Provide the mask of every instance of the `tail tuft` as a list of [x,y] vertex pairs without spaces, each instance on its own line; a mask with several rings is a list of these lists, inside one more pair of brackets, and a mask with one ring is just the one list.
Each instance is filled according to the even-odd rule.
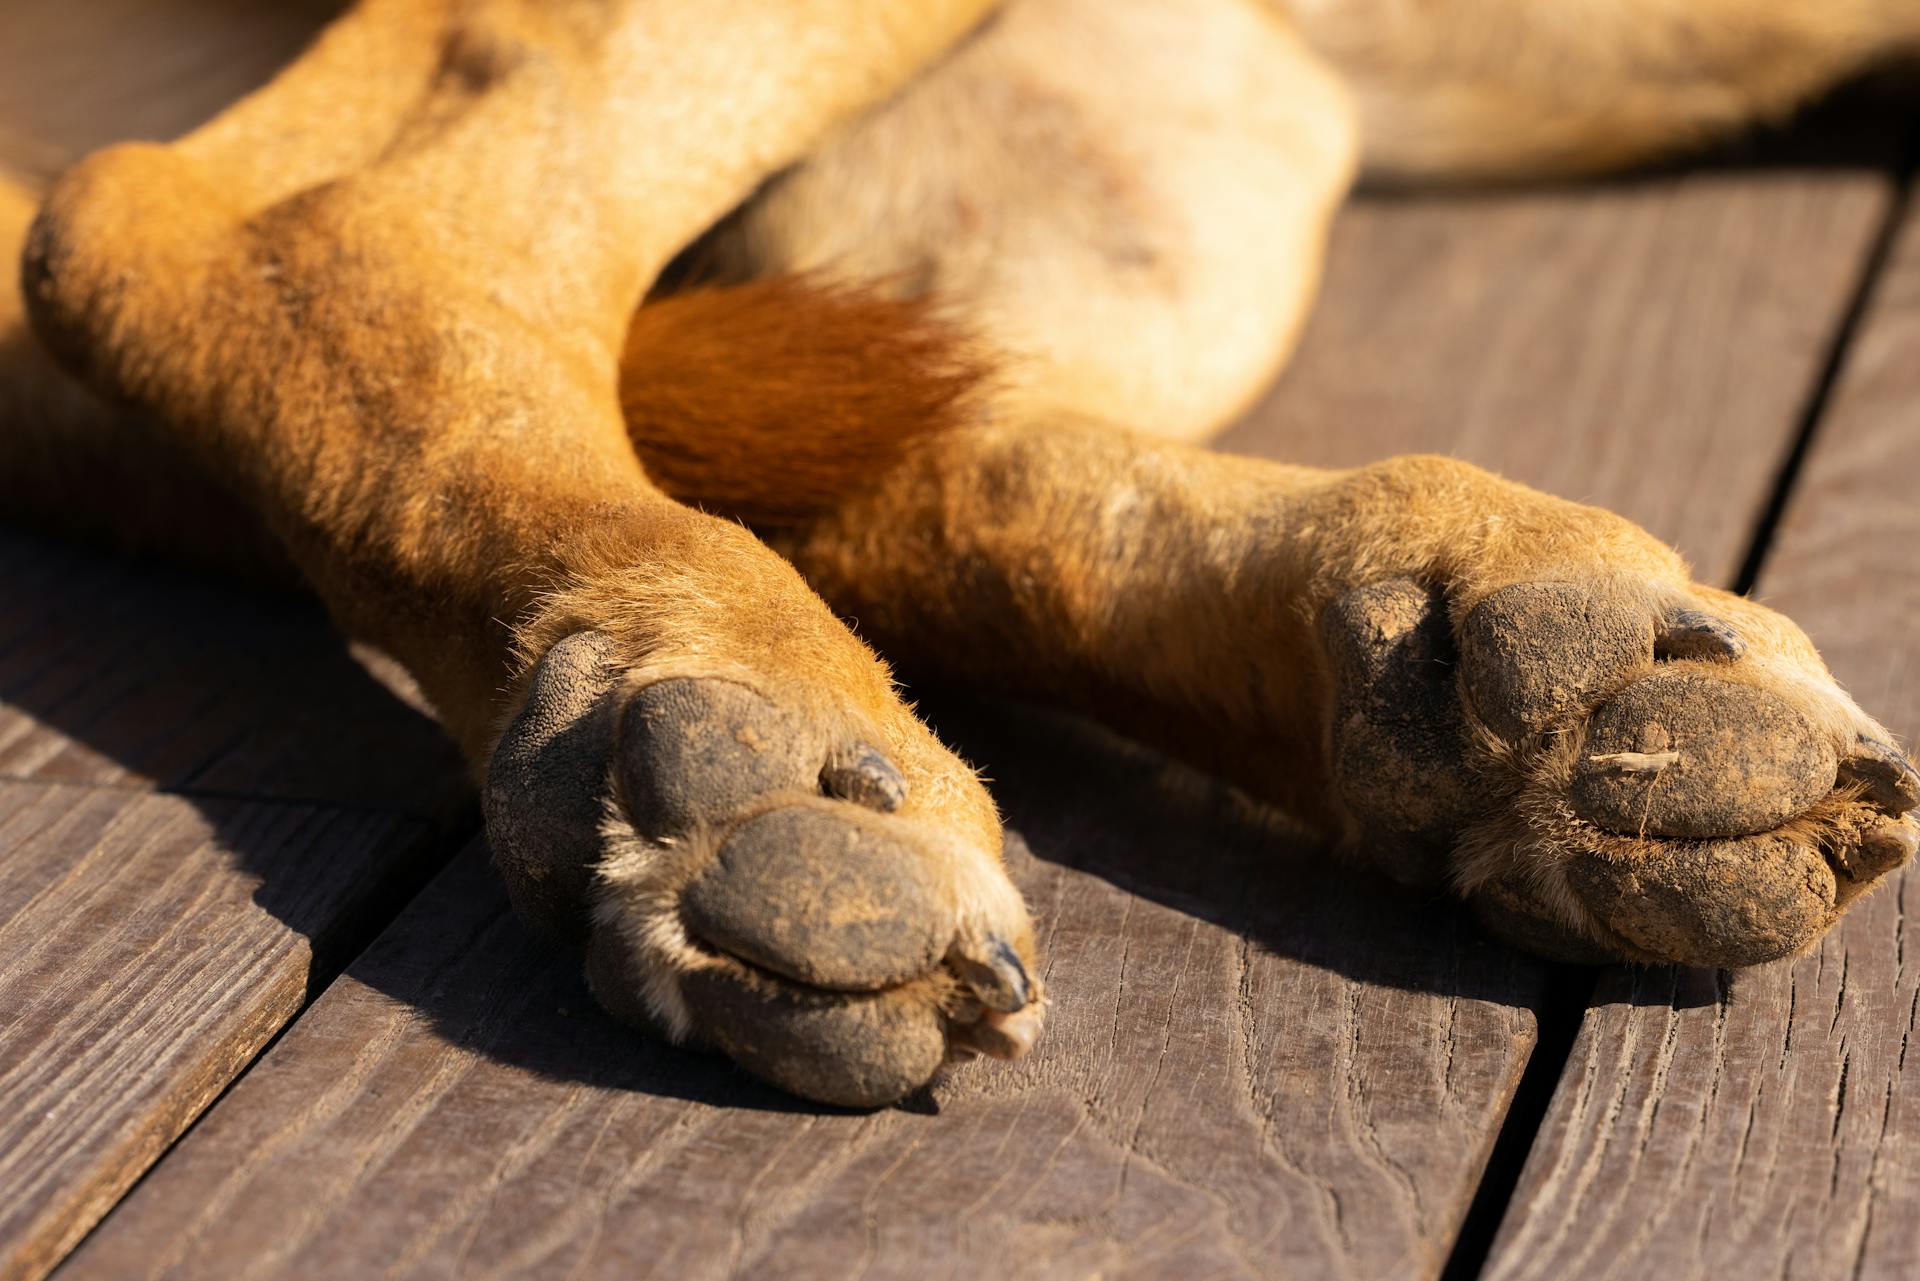
[[633,444],[651,478],[676,499],[761,526],[804,522],[876,482],[916,443],[959,424],[987,372],[959,333],[924,303],[890,299],[874,291],[798,277],[691,291],[648,304],[635,313],[621,370],[621,400]]

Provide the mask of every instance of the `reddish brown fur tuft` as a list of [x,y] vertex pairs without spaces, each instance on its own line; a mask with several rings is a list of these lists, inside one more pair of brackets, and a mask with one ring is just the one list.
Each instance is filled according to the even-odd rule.
[[874,291],[799,277],[699,289],[648,304],[635,313],[621,371],[621,402],[636,451],[653,481],[676,499],[755,524],[786,525],[817,516],[886,474],[913,443],[956,426],[966,414],[986,371],[961,334],[923,302],[894,300]]

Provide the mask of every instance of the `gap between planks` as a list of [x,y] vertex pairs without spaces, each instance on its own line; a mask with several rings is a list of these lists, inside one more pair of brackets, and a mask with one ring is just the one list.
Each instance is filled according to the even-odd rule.
[[[1604,975],[1485,1270],[1494,1281],[1560,1277],[1631,1278],[1654,1273],[1679,1281],[1743,1274],[1902,1279],[1920,1274],[1920,1099],[1907,1086],[1906,1060],[1920,1006],[1920,974],[1908,973],[1907,897],[1915,878],[1910,869],[1857,906],[1811,955],[1708,981],[1696,972],[1653,969]],[[1912,425],[1920,384],[1920,220],[1912,201],[1912,152],[1827,385],[1814,399],[1793,474],[1785,476],[1755,564],[1759,591],[1806,627],[1843,683],[1909,742],[1920,727],[1920,684],[1907,657],[1920,589],[1911,549],[1920,538],[1914,498],[1920,451]]]

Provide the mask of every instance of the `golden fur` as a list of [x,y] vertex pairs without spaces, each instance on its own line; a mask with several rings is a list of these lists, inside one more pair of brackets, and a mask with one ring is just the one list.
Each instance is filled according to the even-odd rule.
[[[1000,827],[980,781],[910,713],[869,644],[959,677],[1087,711],[1218,772],[1360,850],[1380,836],[1327,752],[1341,700],[1322,620],[1358,587],[1394,580],[1432,586],[1464,645],[1481,604],[1569,584],[1648,632],[1705,613],[1742,648],[1681,654],[1786,702],[1846,762],[1887,736],[1837,689],[1801,633],[1777,614],[1692,583],[1678,556],[1616,516],[1539,495],[1447,458],[1405,458],[1342,474],[1232,458],[1184,445],[1226,422],[1284,361],[1314,288],[1325,225],[1357,172],[1446,177],[1562,172],[1628,161],[1780,112],[1915,37],[1913,6],[1878,0],[1805,7],[1778,0],[1588,0],[1537,11],[1514,0],[1437,8],[1385,0],[1013,0],[812,0],[362,0],[271,81],[170,144],[122,143],[80,158],[42,193],[30,173],[142,127],[101,120],[43,79],[3,134],[22,182],[0,192],[0,231],[22,257],[22,295],[0,294],[0,469],[43,517],[161,542],[186,555],[291,564],[344,628],[406,664],[488,788],[490,823],[518,899],[554,902],[589,935],[596,990],[615,1011],[720,1045],[756,1071],[816,1097],[873,1103],[916,1085],[946,1042],[1012,1054],[1032,1043],[1046,999],[1024,909],[999,869]],[[769,803],[827,816],[927,867],[942,953],[927,973],[818,992],[772,941],[751,960],[687,938],[678,906]],[[1624,864],[1662,843],[1515,835],[1533,809],[1461,824],[1455,888],[1614,953],[1719,956],[1717,936],[1624,944],[1568,888],[1569,859]],[[709,778],[651,819],[620,762],[657,748],[621,709],[665,688],[698,690],[685,759],[811,744],[769,795],[746,805]],[[1844,862],[1841,840],[1911,851],[1911,827],[1842,786],[1793,848]],[[1515,750],[1466,710],[1483,744],[1459,749],[1525,794],[1564,786],[1565,763]],[[302,19],[284,12],[231,35],[224,75],[262,77],[289,52]],[[240,89],[232,82],[177,95],[150,119],[183,126]],[[593,823],[528,839],[574,778]],[[1552,723],[1561,735],[1643,668],[1597,678]],[[778,932],[742,890],[723,927]],[[552,765],[562,739],[608,752]]]

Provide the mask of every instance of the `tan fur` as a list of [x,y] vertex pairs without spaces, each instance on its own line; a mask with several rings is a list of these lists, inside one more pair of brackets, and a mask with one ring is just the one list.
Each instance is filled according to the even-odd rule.
[[[29,233],[24,186],[0,199],[36,338],[9,293],[0,316],[0,465],[23,492],[65,472],[124,525],[142,520],[109,489],[166,473],[188,486],[147,514],[243,512],[223,537],[273,542],[347,630],[401,659],[481,776],[537,665],[565,637],[599,634],[628,694],[674,678],[736,682],[831,741],[872,745],[900,770],[908,799],[888,830],[941,868],[961,952],[1003,938],[1038,977],[1026,913],[998,867],[999,823],[981,784],[902,704],[880,659],[834,616],[857,615],[865,639],[927,668],[1081,709],[1220,772],[1334,836],[1357,840],[1367,822],[1328,787],[1333,681],[1315,626],[1330,602],[1358,585],[1403,578],[1443,590],[1456,627],[1496,591],[1521,583],[1572,583],[1652,622],[1679,607],[1717,610],[1749,646],[1727,678],[1778,693],[1837,745],[1885,733],[1843,696],[1796,627],[1756,605],[1693,585],[1677,555],[1618,517],[1537,494],[1446,458],[1403,458],[1340,474],[1219,456],[1181,444],[1228,419],[1283,361],[1315,285],[1323,229],[1359,163],[1404,173],[1544,172],[1614,162],[1778,111],[1914,34],[1890,0],[1852,0],[1826,11],[1775,1],[1592,0],[1543,18],[1513,0],[1477,0],[1469,9],[1317,0],[1267,10],[1236,0],[1019,0],[993,15],[984,0],[567,0],[363,0],[264,88],[173,143],[96,151],[53,184]],[[599,850],[593,974],[609,1006],[698,1034],[688,985],[713,966],[676,932],[663,845],[610,822]],[[1468,891],[1546,858],[1529,801],[1476,829],[1457,880]],[[1516,798],[1558,796],[1554,761],[1487,742],[1469,751]],[[902,985],[859,1018],[951,1018],[960,967]],[[1557,923],[1607,939],[1553,872],[1533,877]],[[1857,828],[1858,797],[1838,795],[1806,841]],[[719,967],[756,1000],[789,990],[732,960]],[[1029,1042],[1047,998],[1036,980],[1026,1005],[1003,1039]],[[23,117],[20,171],[62,147]],[[708,833],[674,857],[709,860],[726,836]],[[790,1079],[838,1098],[816,1064]]]
[[1353,174],[1356,137],[1346,90],[1270,12],[1234,0],[1024,0],[1010,6],[910,90],[876,107],[762,192],[704,246],[707,263],[725,280],[802,272],[884,283],[908,297],[937,297],[998,354],[1001,412],[1038,421],[1063,410],[1190,440],[1224,426],[1269,382],[1287,354],[1318,279],[1321,237]]
[[1729,134],[1755,121],[1779,121],[1842,78],[1920,48],[1920,7],[1907,0],[1561,0],[1536,5],[1504,0],[1276,0],[1309,45],[1339,69],[1354,91],[1366,139],[1365,160],[1370,172],[1390,179],[1580,174],[1642,160]]

